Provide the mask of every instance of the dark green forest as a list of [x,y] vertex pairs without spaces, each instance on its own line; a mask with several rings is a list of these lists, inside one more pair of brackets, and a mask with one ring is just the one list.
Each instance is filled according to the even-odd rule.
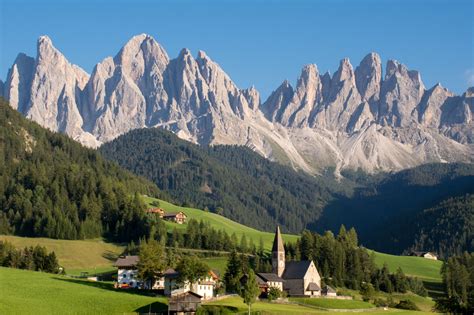
[[466,252],[461,255],[452,257],[450,257],[444,264],[441,271],[443,279],[443,283],[446,295],[437,299],[436,304],[436,309],[440,312],[454,314],[474,314],[474,253],[470,254]]
[[317,221],[325,204],[337,193],[343,193],[349,185],[345,186],[338,182],[330,174],[326,177],[313,177],[307,174],[296,172],[288,167],[268,161],[246,147],[232,146],[201,147],[180,139],[173,134],[163,130],[153,128],[132,131],[100,147],[100,151],[105,157],[115,161],[120,165],[136,174],[144,176],[156,183],[161,190],[165,191],[173,198],[175,203],[209,210],[220,214],[246,225],[265,230],[272,230],[277,223],[281,225],[284,231],[298,233],[310,224]]
[[127,241],[146,236],[149,226],[143,210],[145,206],[136,193],[161,196],[155,185],[122,169],[113,162],[103,159],[97,151],[85,148],[65,135],[51,132],[24,118],[0,98],[0,207],[0,234],[13,234],[25,236],[42,236],[51,238],[72,239],[95,238],[103,235],[114,241]]
[[442,257],[448,257],[452,255],[460,255],[465,251],[474,252],[474,195],[468,194],[464,196],[453,198],[443,201],[434,207],[425,210],[418,215],[414,221],[414,229],[416,233],[412,250],[426,250],[436,252]]
[[[465,239],[454,237],[459,235],[459,223],[446,224],[447,217],[453,218],[453,213],[447,214],[449,207],[443,207],[424,216],[426,210],[437,206],[442,202],[451,198],[457,198],[474,193],[474,164],[428,164],[405,170],[392,174],[382,174],[364,179],[364,184],[356,188],[351,196],[340,196],[329,203],[325,208],[316,230],[321,231],[328,229],[335,231],[341,224],[355,227],[359,233],[362,243],[369,248],[390,253],[399,254],[408,249],[413,248],[422,251],[429,250],[436,251],[441,250],[442,256],[450,256],[468,249]],[[434,240],[438,234],[451,235],[452,245],[441,247],[432,246],[430,242],[421,242],[424,233]],[[466,203],[463,211],[459,213],[465,222],[472,224],[472,214],[474,210],[471,203]],[[429,231],[422,232],[425,227],[431,226]],[[464,230],[468,234],[468,224]],[[424,224],[419,224],[421,219]]]

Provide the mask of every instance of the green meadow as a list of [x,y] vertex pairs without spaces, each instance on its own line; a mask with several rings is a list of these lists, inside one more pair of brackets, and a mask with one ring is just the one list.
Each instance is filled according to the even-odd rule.
[[38,272],[6,268],[0,267],[0,314],[118,314],[153,311],[158,312],[167,310],[167,300],[163,297],[144,296],[131,292],[114,290],[112,283],[96,282],[74,279],[62,276]]
[[[145,201],[151,206],[151,203],[155,201],[159,202],[161,209],[162,207],[165,211],[174,212],[181,211],[186,214],[188,220],[190,219],[203,220],[209,223],[212,227],[226,231],[229,235],[235,233],[239,239],[244,233],[247,239],[252,239],[255,245],[258,246],[261,238],[263,240],[265,249],[270,250],[273,242],[274,233],[259,231],[236,222],[217,214],[193,208],[182,207],[160,200],[149,197],[144,197]],[[165,222],[170,230],[174,228],[181,229],[186,229],[186,224],[178,224],[169,222]],[[282,234],[284,241],[290,242],[294,242],[298,239],[297,235]]]
[[440,272],[442,265],[442,261],[437,261],[424,258],[420,257],[406,256],[399,256],[375,252],[375,261],[378,266],[382,266],[385,262],[391,272],[395,272],[398,267],[402,268],[405,274],[418,277],[423,280],[436,281],[441,281],[441,277]]

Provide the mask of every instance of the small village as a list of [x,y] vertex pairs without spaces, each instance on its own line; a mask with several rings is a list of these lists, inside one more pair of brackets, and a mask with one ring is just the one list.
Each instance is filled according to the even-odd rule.
[[[171,268],[164,270],[157,271],[160,276],[153,284],[138,278],[139,256],[123,256],[118,258],[114,265],[117,269],[117,281],[114,287],[125,290],[132,289],[155,291],[157,295],[163,295],[169,298],[168,312],[174,314],[194,314],[200,306],[204,302],[226,297],[225,291],[222,295],[217,294],[218,288],[222,286],[222,280],[218,272],[211,270],[203,277],[194,282],[186,281],[179,282],[179,272]],[[349,296],[339,296],[334,288],[328,285],[321,286],[321,277],[313,261],[306,260],[302,261],[285,261],[285,249],[280,229],[277,225],[274,237],[273,246],[271,251],[272,267],[272,273],[256,273],[256,281],[259,289],[258,298],[263,299],[267,298],[271,290],[277,290],[284,293],[284,297],[304,297],[338,299],[353,299]],[[186,223],[186,215],[182,212],[166,214],[164,210],[159,208],[147,209],[148,213],[159,214],[161,218],[180,224]],[[244,275],[240,280],[242,287],[248,280],[248,276]]]

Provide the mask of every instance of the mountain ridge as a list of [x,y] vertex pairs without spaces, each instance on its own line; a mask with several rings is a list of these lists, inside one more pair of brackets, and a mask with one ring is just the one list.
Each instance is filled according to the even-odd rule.
[[77,66],[70,63],[54,46],[47,36],[40,37],[36,59],[20,53],[6,77],[1,94],[10,101],[11,106],[47,128],[65,133],[85,145],[95,147],[133,129],[148,127],[159,127],[172,131],[183,139],[203,145],[229,144],[246,146],[272,160],[277,160],[312,174],[334,167],[336,175],[345,169],[361,169],[367,172],[394,171],[432,162],[472,162],[474,154],[473,88],[458,96],[438,85],[426,90],[419,73],[394,60],[388,60],[384,78],[381,57],[375,53],[368,54],[355,69],[347,58],[341,60],[338,70],[332,76],[328,73],[320,74],[316,65],[312,64],[304,66],[294,88],[285,80],[263,103],[256,88],[240,89],[216,62],[200,50],[195,58],[184,48],[175,59],[170,59],[163,47],[151,35],[139,34],[128,41],[114,57],[108,57],[96,65],[90,75]]

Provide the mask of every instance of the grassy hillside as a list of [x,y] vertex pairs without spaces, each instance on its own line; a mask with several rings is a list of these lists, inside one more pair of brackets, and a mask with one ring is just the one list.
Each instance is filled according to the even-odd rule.
[[137,312],[148,312],[151,307],[151,312],[165,311],[167,307],[167,299],[160,297],[152,297],[139,295],[128,292],[115,291],[111,283],[90,282],[44,273],[0,267],[0,293],[1,297],[0,314],[119,314]]
[[98,272],[111,269],[113,263],[121,252],[123,252],[124,247],[120,245],[105,242],[101,239],[87,240],[60,240],[44,238],[35,238],[21,237],[6,235],[0,235],[0,240],[5,240],[11,243],[18,248],[40,245],[46,247],[48,251],[54,251],[58,258],[60,265],[64,267],[67,273],[74,273],[77,271],[93,271],[94,269]]
[[[199,220],[204,220],[210,223],[214,228],[225,230],[229,235],[235,233],[239,239],[244,233],[248,240],[252,239],[257,247],[261,237],[267,250],[270,250],[272,245],[274,234],[272,233],[259,231],[236,222],[217,214],[197,209],[177,206],[168,202],[148,197],[145,197],[145,201],[151,205],[152,201],[157,201],[160,203],[160,207],[167,211],[172,212],[181,211],[185,213],[189,219],[193,218]],[[186,229],[186,224],[178,224],[169,222],[165,222],[171,231],[173,228],[182,229]],[[284,234],[283,237],[286,242],[295,242],[299,236],[294,235]]]
[[403,256],[399,256],[375,252],[375,261],[378,266],[382,266],[385,262],[391,272],[395,272],[398,267],[402,268],[405,274],[418,277],[423,280],[436,281],[441,281],[441,277],[440,272],[442,265],[442,261],[437,261],[426,259],[421,257]]

